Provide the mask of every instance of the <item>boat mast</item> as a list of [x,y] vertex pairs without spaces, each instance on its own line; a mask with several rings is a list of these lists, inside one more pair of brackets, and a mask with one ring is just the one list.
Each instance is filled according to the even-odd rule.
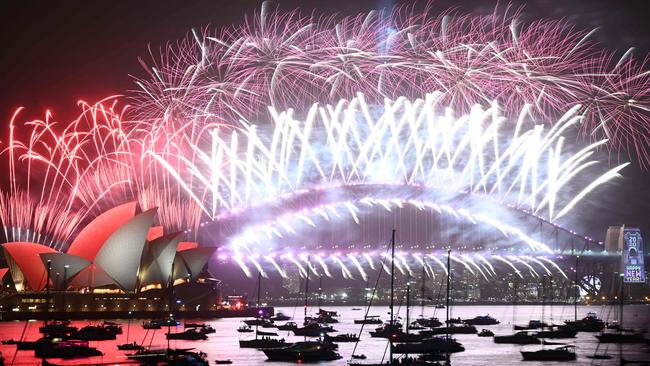
[[46,289],[46,300],[45,315],[45,319],[44,324],[47,325],[48,320],[49,316],[50,298],[50,287],[51,269],[52,265],[51,260],[47,259],[47,268]]
[[544,274],[542,278],[542,315],[541,319],[542,325],[541,323],[542,329],[541,327],[542,331],[544,328],[545,314],[546,294],[546,274]]
[[[450,330],[449,325],[450,327],[449,319],[450,321],[450,290],[451,278],[450,257],[451,249],[449,248],[447,252],[447,278],[446,301],[446,337],[447,349],[449,349]],[[448,351],[446,354],[446,364],[450,364],[450,356]]]
[[[389,308],[390,312],[390,327],[394,327],[394,315],[393,311],[394,305],[394,267],[395,245],[395,234],[396,230],[394,229],[392,230],[391,247],[391,267],[390,274],[391,274],[390,303]],[[392,344],[389,338],[389,363],[392,364],[393,360],[393,355]]]
[[319,280],[318,299],[318,307],[319,315],[321,311],[322,299],[322,283],[323,277],[324,276],[320,275]]
[[407,275],[407,281],[406,302],[406,345],[405,349],[406,351],[405,355],[405,359],[408,359],[408,354],[409,332],[409,327],[410,321],[409,317],[410,313],[410,275]]
[[256,306],[257,304],[256,314],[255,318],[256,318],[255,337],[256,341],[258,338],[258,331],[260,316],[259,318],[260,312],[260,303],[261,283],[261,277],[262,279],[261,271],[258,272],[257,291],[257,301]]
[[579,294],[578,276],[578,272],[579,256],[576,256],[575,261],[575,267],[574,284],[575,288],[574,289],[574,322],[577,322],[577,306]]
[[[307,327],[307,313],[308,303],[309,283],[309,274],[310,276],[309,269],[309,262],[308,264],[308,268],[306,273],[305,288],[304,309],[304,316],[303,325]],[[305,331],[304,341],[306,341],[306,333]],[[308,263],[309,261],[309,256],[308,258]]]
[[621,280],[620,284],[620,288],[619,315],[619,334],[622,333],[623,327],[623,319],[624,299],[624,276],[622,272],[620,275]]
[[425,295],[425,285],[426,273],[425,264],[423,264],[422,275],[421,294],[421,313],[419,317],[424,318]]

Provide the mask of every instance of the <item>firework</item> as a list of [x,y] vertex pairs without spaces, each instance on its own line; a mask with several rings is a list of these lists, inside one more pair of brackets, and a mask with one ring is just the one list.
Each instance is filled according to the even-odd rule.
[[194,31],[185,39],[164,48],[146,67],[150,77],[136,80],[141,90],[136,103],[138,119],[169,130],[187,129],[186,133],[194,138],[197,124],[237,125],[240,120],[263,121],[268,118],[266,107],[271,106],[278,110],[294,109],[299,115],[307,115],[313,102],[333,104],[342,99],[353,99],[360,91],[370,104],[382,104],[384,99],[419,98],[436,90],[443,90],[442,102],[458,112],[467,113],[477,104],[486,105],[498,100],[509,118],[526,106],[537,117],[543,116],[548,123],[576,105],[585,118],[580,130],[587,139],[597,141],[607,137],[609,148],[635,155],[644,166],[650,162],[648,130],[650,126],[650,73],[644,70],[645,62],[635,60],[631,51],[616,59],[612,53],[600,50],[590,39],[592,32],[576,31],[572,25],[564,21],[540,20],[526,24],[519,21],[520,11],[484,16],[445,12],[436,14],[428,7],[423,10],[402,7],[339,19],[319,15],[304,16],[297,12],[272,11],[266,3],[260,12],[246,19],[242,25],[213,30]]

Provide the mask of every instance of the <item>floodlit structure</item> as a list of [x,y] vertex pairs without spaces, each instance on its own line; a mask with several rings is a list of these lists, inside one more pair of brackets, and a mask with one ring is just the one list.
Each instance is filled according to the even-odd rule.
[[[89,310],[88,306],[97,301],[96,295],[100,294],[116,308],[122,308],[122,304],[116,303],[116,299],[129,300],[138,299],[147,303],[124,306],[124,310],[143,308],[159,310],[169,306],[171,299],[169,293],[178,292],[173,301],[183,308],[182,291],[175,289],[171,291],[170,285],[190,287],[207,287],[213,291],[203,289],[198,292],[209,296],[198,296],[212,299],[208,302],[198,301],[207,307],[216,306],[219,302],[216,297],[218,283],[207,271],[208,262],[216,247],[200,247],[194,242],[185,242],[179,246],[183,234],[178,232],[165,235],[162,227],[153,225],[157,210],[153,209],[138,213],[137,202],[129,202],[106,211],[85,226],[64,253],[44,245],[26,242],[13,242],[2,244],[2,250],[8,267],[8,271],[17,293],[4,299],[2,309],[9,305],[13,308],[22,303],[40,303],[32,299],[41,297],[51,290],[55,299],[58,292],[67,297],[66,304],[61,310],[72,310],[73,304],[77,304],[78,310]],[[100,304],[98,310],[110,309],[106,304]],[[155,300],[155,307],[150,300]]]

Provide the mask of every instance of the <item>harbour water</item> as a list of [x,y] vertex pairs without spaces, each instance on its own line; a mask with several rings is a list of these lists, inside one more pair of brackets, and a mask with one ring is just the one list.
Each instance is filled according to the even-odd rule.
[[[244,366],[265,364],[282,365],[287,363],[266,361],[264,353],[253,349],[239,349],[238,339],[251,339],[253,333],[237,333],[242,319],[230,318],[226,319],[193,319],[192,322],[206,322],[217,330],[205,341],[171,341],[171,347],[182,348],[193,348],[207,353],[211,364],[216,360],[231,359],[234,365]],[[520,346],[494,343],[491,337],[482,338],[472,334],[461,334],[455,336],[463,345],[467,351],[451,355],[452,365],[509,365],[521,362],[520,350],[538,349],[542,346]],[[577,346],[578,359],[568,363],[576,365],[617,365],[621,350],[626,360],[650,360],[647,344],[634,344],[621,346],[617,344],[599,345],[594,333],[580,333],[573,339],[553,339],[554,342],[561,342]],[[469,318],[479,315],[490,315],[499,320],[502,324],[490,326],[477,326],[478,330],[485,328],[492,330],[496,335],[513,334],[512,324],[525,324],[531,319],[542,319],[542,305],[520,305],[516,307],[502,305],[498,306],[454,306],[451,317]],[[119,335],[116,341],[100,341],[90,342],[91,346],[99,348],[105,355],[100,357],[71,360],[54,360],[57,364],[76,365],[103,363],[119,365],[126,362],[126,351],[118,351],[116,345],[126,342],[127,320],[118,320],[123,326],[123,334]],[[376,325],[365,325],[355,353],[366,355],[369,362],[388,358],[387,341],[381,338],[371,338],[368,333]],[[26,322],[0,322],[0,339],[19,339],[25,329],[27,341],[39,338],[38,328],[43,322]],[[166,346],[165,329],[148,332],[141,327],[142,320],[132,320],[128,340],[161,348]],[[325,306],[326,310],[337,311],[340,315],[338,324],[333,324],[339,334],[359,332],[361,326],[353,324],[353,320],[363,318],[365,310],[353,310],[353,306]],[[630,305],[625,307],[624,326],[646,331],[650,329],[650,305]],[[33,351],[16,351],[15,345],[0,345],[6,364],[23,365],[37,365],[41,362],[33,357]],[[564,320],[572,320],[574,316],[573,305],[547,306],[544,310],[544,322],[560,324]],[[600,306],[578,306],[578,316],[582,318],[588,311],[595,311],[603,320],[610,321],[618,319],[618,307]],[[339,343],[339,349],[342,359],[323,363],[329,365],[348,365],[355,343]],[[275,309],[293,317],[300,324],[303,316],[303,307],[281,307]],[[387,307],[378,306],[370,308],[369,315],[379,315],[384,320],[388,320]],[[444,321],[445,309],[425,307],[425,316],[435,315]],[[599,354],[606,353],[613,357],[609,360],[592,360],[586,357],[595,354],[597,347]],[[285,331],[277,332],[288,342],[303,340]],[[412,307],[411,318],[417,318],[421,312],[420,307]],[[88,321],[74,321],[73,326],[87,326]],[[405,308],[401,307],[397,315],[405,318]],[[530,366],[554,363],[526,362]],[[318,309],[310,309],[309,313],[313,313]],[[265,331],[277,331],[268,327]],[[181,324],[177,330],[184,329]]]

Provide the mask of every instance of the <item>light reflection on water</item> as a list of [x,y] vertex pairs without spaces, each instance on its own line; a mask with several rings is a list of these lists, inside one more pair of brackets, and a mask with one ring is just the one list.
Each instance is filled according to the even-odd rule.
[[[216,329],[216,334],[210,334],[208,341],[171,341],[171,347],[184,348],[194,347],[207,353],[211,364],[217,359],[231,359],[234,365],[258,365],[267,362],[263,353],[252,349],[239,349],[238,340],[253,337],[250,333],[239,333],[235,330],[241,325],[241,318],[210,320],[192,320],[192,322],[207,322]],[[517,363],[522,359],[518,351],[525,349],[535,349],[541,346],[519,346],[493,343],[492,339],[463,334],[455,336],[465,347],[467,351],[451,355],[452,365],[486,365],[493,366]],[[530,319],[542,319],[542,305],[517,306],[515,313],[512,306],[455,306],[451,316],[465,318],[489,314],[501,321],[500,325],[480,327],[491,329],[498,335],[512,333],[512,323],[525,324]],[[612,360],[592,360],[585,357],[594,353],[598,344],[594,333],[579,333],[575,339],[567,339],[566,343],[577,345],[578,359],[573,365],[618,365],[619,345],[604,345],[599,348],[599,353],[607,352],[613,356]],[[126,360],[126,352],[118,351],[116,345],[126,342],[126,320],[119,320],[124,326],[124,331],[116,341],[98,341],[89,343],[105,353],[104,357],[89,358],[77,360],[56,360],[56,363],[73,365],[99,363],[117,364]],[[355,353],[368,355],[368,361],[381,359],[386,349],[386,340],[371,337],[366,333],[376,326],[366,325]],[[650,326],[650,306],[631,305],[625,307],[624,326],[648,330]],[[326,306],[327,310],[339,311],[341,323],[333,325],[341,333],[358,333],[361,325],[354,325],[352,321],[363,317],[363,311],[353,311],[351,306]],[[6,364],[10,365],[15,354],[15,365],[36,365],[40,362],[33,357],[33,351],[15,351],[15,345],[0,345]],[[573,306],[546,306],[544,313],[546,322],[560,323],[564,320],[573,319]],[[579,306],[578,316],[582,317],[589,311],[596,311],[601,318],[612,321],[618,318],[617,307]],[[1,322],[0,327],[0,339],[19,338],[25,326],[25,322]],[[646,345],[637,345],[622,346],[624,358],[631,360],[650,360]],[[352,353],[355,343],[340,343],[339,348],[342,360],[323,363],[330,365],[346,365]],[[142,342],[146,333],[140,325],[143,320],[134,320],[130,329],[130,341]],[[166,347],[165,328],[156,332],[151,342],[151,330],[144,345]],[[29,322],[26,331],[28,341],[36,339],[41,322]],[[275,308],[300,321],[302,317],[302,307],[292,308]],[[388,319],[387,307],[380,306],[371,308],[370,315],[380,315],[384,321]],[[425,313],[428,317],[436,310],[439,318],[445,318],[445,309],[426,308]],[[278,333],[288,341],[302,340],[283,331]],[[414,307],[411,312],[412,319],[420,315],[421,307]],[[83,326],[89,322],[74,322],[74,326]],[[399,316],[405,317],[405,309],[401,307]],[[536,362],[526,362],[530,366],[541,365]],[[285,363],[275,362],[268,365],[284,365]]]

